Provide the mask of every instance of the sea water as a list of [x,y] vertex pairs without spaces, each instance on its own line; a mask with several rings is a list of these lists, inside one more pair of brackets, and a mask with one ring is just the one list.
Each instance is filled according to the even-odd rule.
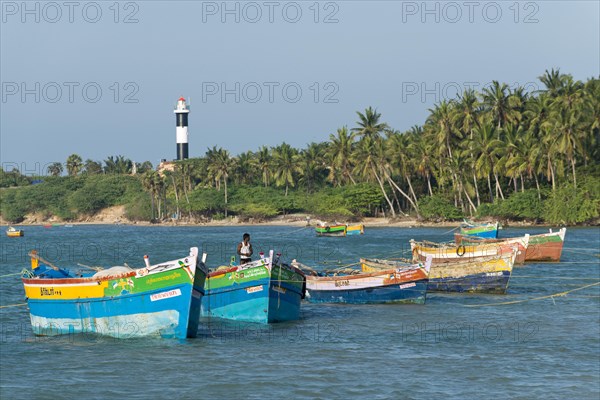
[[[186,227],[97,225],[67,227],[26,227],[24,238],[2,238],[0,261],[0,399],[94,399],[117,398],[142,399],[275,399],[350,399],[521,398],[598,399],[600,395],[600,234],[599,228],[568,228],[561,263],[536,263],[514,268],[507,295],[428,294],[426,305],[331,305],[302,303],[301,320],[282,324],[265,325],[202,319],[198,338],[185,340],[145,339],[118,339],[86,334],[36,338],[32,333],[21,280],[16,274],[29,266],[28,250],[34,249],[57,265],[77,270],[83,266],[144,265],[143,256],[148,253],[152,264],[185,256],[193,245],[207,253],[209,267],[228,264],[244,232],[250,233],[255,255],[273,249],[288,261],[295,259],[314,268],[329,269],[356,263],[359,257],[410,257],[409,238],[450,242],[454,233],[447,228],[371,228],[364,235],[342,238],[316,237],[313,228],[248,226],[224,227]],[[499,233],[503,237],[546,232],[543,228],[508,228]]]

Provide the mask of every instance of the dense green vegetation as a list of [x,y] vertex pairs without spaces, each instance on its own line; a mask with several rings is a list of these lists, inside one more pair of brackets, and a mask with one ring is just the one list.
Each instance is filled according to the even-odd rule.
[[50,165],[43,183],[34,185],[17,171],[0,171],[0,187],[22,186],[17,189],[2,189],[2,216],[9,221],[19,221],[25,213],[40,211],[67,219],[92,214],[109,205],[125,204],[128,218],[140,220],[162,220],[177,216],[185,219],[238,217],[259,219],[300,212],[323,218],[346,220],[368,216],[396,217],[410,215],[429,220],[458,219],[468,216],[569,224],[598,221],[600,210],[600,79],[594,78],[582,82],[552,69],[539,78],[545,89],[535,93],[526,93],[522,87],[513,89],[496,81],[480,93],[469,90],[452,100],[445,100],[435,105],[423,125],[401,133],[386,124],[379,113],[371,107],[360,113],[353,127],[341,127],[324,143],[310,143],[303,149],[296,149],[285,143],[232,156],[227,149],[209,148],[204,157],[175,162],[169,170],[154,171],[150,163],[134,164],[123,156],[110,157],[102,163],[72,155],[64,163],[68,177],[59,177],[63,172],[63,164]]

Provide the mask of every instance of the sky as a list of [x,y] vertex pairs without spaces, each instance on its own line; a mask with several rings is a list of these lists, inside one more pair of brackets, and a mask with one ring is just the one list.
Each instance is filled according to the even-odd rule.
[[355,127],[356,113],[372,105],[392,128],[403,131],[423,122],[434,104],[468,88],[482,89],[493,80],[524,86],[531,91],[543,88],[537,78],[547,69],[556,68],[581,80],[600,75],[600,1],[257,1],[89,1],[2,1],[0,5],[0,80],[3,88],[0,103],[0,162],[6,171],[15,167],[27,174],[45,174],[48,163],[63,162],[72,153],[98,161],[120,154],[137,162],[148,160],[154,164],[176,156],[174,104],[181,95],[191,101],[189,157],[203,156],[209,147],[224,147],[234,154],[286,142],[300,148],[311,142],[325,141],[342,126]]

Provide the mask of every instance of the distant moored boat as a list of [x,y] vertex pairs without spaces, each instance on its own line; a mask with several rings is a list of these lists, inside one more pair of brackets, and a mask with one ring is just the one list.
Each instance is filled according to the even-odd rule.
[[364,234],[364,224],[356,224],[352,225],[346,224],[336,224],[332,225],[324,224],[319,225],[315,227],[316,236],[325,236],[340,237],[352,235],[359,235]]
[[460,228],[460,233],[464,235],[475,236],[485,238],[497,238],[498,232],[498,222],[492,223],[488,223],[476,224],[469,221],[465,220]]
[[6,234],[9,237],[20,237],[24,236],[24,232],[23,230],[19,230],[11,226],[7,229]]

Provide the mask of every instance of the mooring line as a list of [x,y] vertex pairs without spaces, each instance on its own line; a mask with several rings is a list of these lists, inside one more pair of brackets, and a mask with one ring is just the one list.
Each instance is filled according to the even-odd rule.
[[15,304],[12,304],[8,305],[0,306],[0,308],[7,308],[11,307],[22,306],[27,305],[27,303],[19,303]]
[[464,305],[464,307],[475,307],[492,306],[503,305],[516,304],[530,301],[546,299],[550,298],[554,301],[554,297],[560,297],[565,296],[570,293],[590,287],[600,285],[600,280],[598,282],[580,287],[567,291],[557,293],[550,295],[543,296],[521,300],[510,301],[506,302],[491,303],[481,304],[468,305]]

